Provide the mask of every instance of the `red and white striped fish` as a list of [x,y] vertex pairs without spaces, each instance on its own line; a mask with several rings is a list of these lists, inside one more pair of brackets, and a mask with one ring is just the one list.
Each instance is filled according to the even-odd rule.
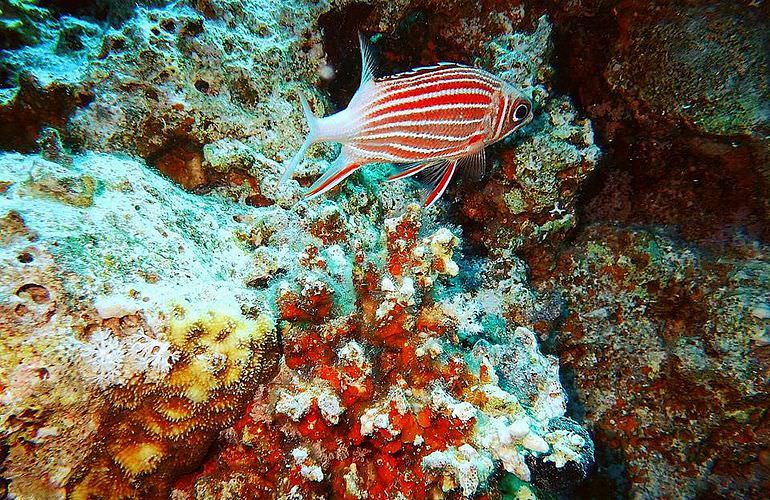
[[476,173],[483,171],[485,163],[485,147],[502,139],[532,119],[532,103],[512,86],[486,71],[454,63],[441,63],[382,78],[374,78],[372,53],[365,39],[360,35],[362,62],[361,84],[346,109],[325,118],[315,117],[304,97],[300,96],[303,109],[310,130],[305,141],[286,169],[281,182],[289,179],[310,145],[321,142],[338,142],[342,144],[341,153],[328,169],[305,193],[305,199],[314,198],[330,190],[362,166],[370,163],[387,162],[398,164],[401,171],[388,179],[396,180],[420,173],[433,187],[423,204],[430,207],[443,193],[457,169],[466,167]]

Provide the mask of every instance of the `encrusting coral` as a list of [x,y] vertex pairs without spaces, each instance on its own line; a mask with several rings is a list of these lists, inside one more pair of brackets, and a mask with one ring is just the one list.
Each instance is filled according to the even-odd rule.
[[[187,195],[134,162],[96,155],[77,157],[66,167],[35,156],[7,155],[2,158],[5,284],[10,290],[1,307],[7,336],[3,357],[3,432],[10,446],[6,469],[13,495],[90,497],[108,494],[130,497],[165,494],[175,477],[197,464],[218,434],[249,409],[232,431],[250,433],[243,439],[254,449],[274,451],[239,457],[239,463],[263,464],[230,486],[247,492],[264,487],[279,491],[355,490],[357,484],[381,496],[397,491],[457,491],[469,496],[486,488],[498,466],[517,477],[517,491],[539,479],[538,469],[549,462],[582,478],[591,459],[592,443],[579,427],[558,431],[552,426],[566,412],[555,360],[539,354],[533,333],[522,326],[509,332],[502,318],[487,320],[500,326],[489,340],[477,340],[471,351],[459,347],[457,339],[484,334],[461,310],[447,279],[461,273],[454,256],[460,239],[444,227],[423,236],[423,212],[411,204],[402,216],[386,220],[382,239],[360,239],[372,230],[371,222],[346,223],[350,247],[300,232],[296,213],[284,219],[253,218],[213,197],[196,207]],[[287,266],[285,278],[256,285],[250,271],[216,269],[249,254],[256,258],[255,246],[268,253],[294,251],[300,259]],[[213,466],[230,453],[224,448],[199,477],[186,480],[201,495],[232,470]],[[257,385],[268,380],[278,363],[274,318],[283,318],[284,357],[278,377],[259,392]],[[273,247],[289,235],[275,232],[275,223],[301,237],[288,246]],[[206,226],[222,236],[217,243],[197,236]],[[121,219],[120,229],[109,230],[100,223]],[[256,212],[265,215],[282,209],[265,207]],[[298,464],[284,476],[282,463]],[[185,491],[185,480],[176,483],[178,494]],[[320,216],[330,222],[342,214]],[[143,251],[150,242],[155,252]]]
[[764,417],[770,395],[767,385],[770,317],[767,258],[758,257],[756,248],[744,248],[744,255],[711,259],[658,228],[629,228],[596,224],[560,259],[555,278],[567,299],[569,310],[556,342],[565,371],[575,374],[575,397],[586,409],[585,419],[593,424],[597,441],[624,454],[630,490],[635,496],[696,496],[706,489],[721,495],[759,496],[767,484],[762,455],[770,444],[770,430]]
[[[168,332],[168,346],[155,341],[144,347],[135,343],[127,349],[140,349],[153,357],[149,367],[163,375],[153,383],[128,381],[108,391],[105,396],[110,402],[109,418],[104,424],[110,435],[102,453],[93,455],[84,476],[75,480],[68,494],[73,498],[89,498],[109,492],[122,496],[133,496],[140,492],[145,495],[158,496],[167,492],[169,477],[199,461],[216,435],[216,431],[232,424],[251,398],[256,384],[270,377],[276,364],[274,326],[270,318],[262,315],[255,320],[239,317],[232,317],[211,311],[196,317],[177,307]],[[141,488],[134,489],[132,481],[138,478]],[[160,364],[160,371],[152,364]]]

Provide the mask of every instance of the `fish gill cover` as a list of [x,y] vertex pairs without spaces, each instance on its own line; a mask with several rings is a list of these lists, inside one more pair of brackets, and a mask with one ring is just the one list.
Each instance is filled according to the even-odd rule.
[[[2,0],[0,9],[0,494],[15,498],[521,498],[565,496],[758,496],[770,478],[770,428],[767,424],[770,314],[770,271],[767,257],[768,165],[767,7],[760,2],[694,2],[675,8],[664,2],[551,2],[222,0],[90,2]],[[313,145],[289,182],[278,182],[307,133],[299,95],[322,117],[346,106],[359,83],[358,31],[371,37],[384,75],[448,60],[484,69],[532,98],[533,121],[487,151],[485,176],[453,183],[433,207],[422,209],[417,181],[384,182],[393,166],[371,164],[319,198],[302,202],[303,193],[339,154],[334,144]]]

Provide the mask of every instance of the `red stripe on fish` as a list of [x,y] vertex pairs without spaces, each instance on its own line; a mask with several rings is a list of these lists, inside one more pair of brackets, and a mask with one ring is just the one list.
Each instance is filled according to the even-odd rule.
[[463,89],[458,89],[454,91],[447,91],[437,94],[431,94],[427,96],[417,96],[407,101],[399,102],[374,111],[366,116],[372,119],[376,119],[380,117],[387,116],[394,112],[409,110],[416,110],[438,106],[444,106],[453,107],[463,104],[475,104],[488,106],[491,101],[491,94],[487,93],[470,93]]
[[360,157],[372,161],[389,161],[399,163],[407,163],[415,161],[423,161],[443,157],[449,158],[468,154],[475,151],[483,141],[486,135],[485,131],[475,131],[465,136],[459,137],[457,141],[440,143],[430,139],[401,136],[389,142],[377,142],[363,143],[352,145]]
[[372,118],[364,123],[359,132],[360,135],[367,133],[368,129],[373,126],[385,123],[396,123],[417,120],[441,120],[453,117],[459,117],[464,120],[473,121],[483,119],[486,114],[488,105],[481,103],[453,103],[432,106],[418,107],[414,106],[403,110],[393,111]]
[[435,80],[447,79],[460,76],[470,77],[487,82],[494,85],[499,85],[500,81],[493,76],[483,71],[464,66],[456,65],[438,66],[426,68],[421,72],[413,75],[409,73],[403,73],[384,78],[375,81],[384,88],[393,89],[409,87],[430,81]]
[[474,90],[485,91],[490,94],[498,90],[495,86],[483,80],[467,75],[454,75],[447,78],[442,78],[432,79],[429,81],[403,87],[399,86],[397,87],[380,85],[376,96],[367,108],[369,109],[394,100],[416,97],[431,93],[462,88],[470,90]]
[[320,184],[307,191],[304,195],[305,198],[316,196],[332,188],[346,177],[352,174],[355,170],[362,165],[355,163],[351,163],[340,170]]

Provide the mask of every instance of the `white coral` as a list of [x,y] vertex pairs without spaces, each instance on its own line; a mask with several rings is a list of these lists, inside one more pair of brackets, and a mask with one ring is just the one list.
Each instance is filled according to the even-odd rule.
[[123,371],[126,355],[126,348],[122,342],[105,329],[101,329],[94,332],[87,343],[82,343],[79,347],[79,355],[84,367],[84,375],[91,382],[104,389],[112,385],[122,385],[127,381]]
[[450,447],[443,451],[435,451],[423,458],[422,463],[423,469],[436,469],[441,470],[453,480],[456,485],[444,485],[445,492],[459,486],[464,497],[470,497],[476,493],[481,483],[487,480],[493,469],[493,464],[489,457],[481,454],[472,445],[464,444],[457,448]]
[[448,315],[454,318],[457,322],[458,330],[466,334],[472,335],[481,333],[484,329],[478,322],[481,312],[478,302],[464,295],[455,295],[452,300],[443,302],[444,309]]
[[178,358],[178,354],[171,351],[170,346],[167,342],[160,341],[148,336],[141,330],[127,338],[127,350],[131,361],[136,371],[148,373],[161,376],[167,374],[170,370],[173,364]]

